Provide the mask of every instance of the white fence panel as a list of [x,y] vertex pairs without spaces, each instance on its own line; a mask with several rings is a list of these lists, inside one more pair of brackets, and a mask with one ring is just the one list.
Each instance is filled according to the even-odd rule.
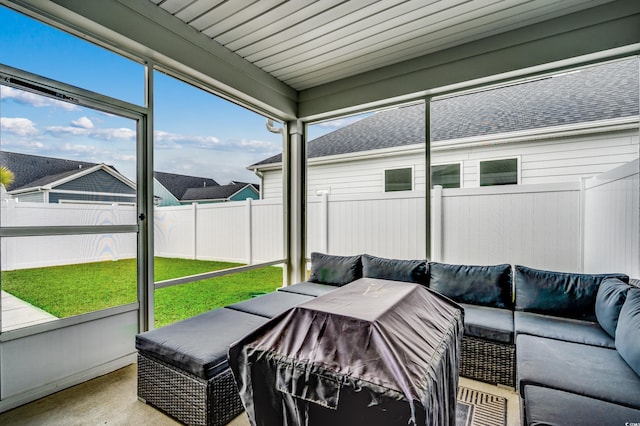
[[251,255],[249,263],[256,263],[269,261],[284,258],[284,251],[283,212],[282,203],[278,201],[262,200],[252,202],[251,227],[250,238]]
[[187,258],[205,260],[215,260],[242,263],[259,263],[283,258],[283,236],[282,203],[270,200],[248,200],[244,202],[193,205],[174,207],[156,207],[155,212],[155,256]]
[[195,258],[195,212],[193,206],[190,205],[186,206],[156,207],[154,210],[154,234],[155,256],[163,257],[190,258]]
[[250,231],[249,218],[245,203],[234,202],[221,204],[199,205],[197,209],[197,221],[196,232],[197,246],[196,258],[206,260],[218,260],[243,263],[247,261],[248,255],[246,242]]
[[345,255],[367,253],[382,257],[408,258],[423,259],[426,253],[426,222],[424,192],[417,191],[409,194],[401,194],[395,193],[375,195],[369,194],[358,196],[351,195],[345,196],[335,195],[308,197],[308,216],[307,233],[309,238],[307,246],[308,256],[313,250]]
[[593,178],[588,179],[585,183],[585,237],[584,272],[595,273],[622,272],[636,278],[640,278],[640,180],[639,176],[640,160],[636,160],[625,165]]
[[[67,236],[13,237],[2,238],[2,245],[0,249],[0,260],[3,270],[9,270],[124,259],[136,257],[136,233],[129,234],[91,234]],[[25,203],[17,203],[13,200],[6,200],[0,207],[0,222],[3,227],[34,226],[126,225],[136,223],[136,211],[135,206],[107,205],[59,204]]]
[[499,263],[522,264],[535,268],[568,271],[579,271],[581,266],[580,258],[581,254],[580,219],[580,184],[564,183],[548,185],[529,185],[486,187],[470,189],[443,189],[442,210],[442,262],[462,264],[495,264]]
[[[432,260],[449,263],[470,264],[522,264],[536,268],[566,271],[580,271],[593,272],[623,272],[636,277],[640,276],[640,220],[638,164],[638,160],[585,182],[585,189],[578,183],[546,184],[435,190],[432,196]],[[307,256],[313,251],[344,255],[363,253],[384,257],[419,259],[426,257],[426,222],[424,192],[417,191],[409,193],[310,196],[307,207]],[[269,200],[248,200],[243,202],[155,208],[155,255],[159,256],[255,263],[283,258],[283,208],[280,202]],[[0,251],[3,270],[129,258],[136,256],[136,234],[2,238]],[[125,224],[136,223],[136,210],[131,206],[58,205],[10,202],[2,203],[1,219],[3,227],[11,226]]]

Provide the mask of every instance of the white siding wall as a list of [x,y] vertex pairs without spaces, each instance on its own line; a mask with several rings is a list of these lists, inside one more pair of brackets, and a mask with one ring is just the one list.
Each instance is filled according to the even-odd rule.
[[384,169],[390,169],[412,167],[414,171],[414,189],[424,191],[425,187],[425,158],[424,149],[414,154],[390,155],[384,157],[329,164],[310,165],[308,172],[308,196],[317,195],[319,191],[328,191],[331,195],[360,194],[377,194],[384,193]]
[[261,187],[262,199],[278,200],[281,201],[283,196],[283,190],[282,171],[280,168],[279,170],[269,171],[265,171],[262,179],[261,180]]
[[585,184],[585,257],[584,268],[586,272],[594,273],[623,272],[634,278],[640,278],[640,180],[639,175],[640,161],[637,160],[615,170],[587,180]]
[[[577,182],[582,177],[602,173],[638,158],[639,145],[638,130],[631,130],[580,136],[491,145],[490,143],[475,147],[455,149],[435,147],[432,153],[432,164],[462,163],[464,188],[479,187],[479,160],[519,157],[520,163],[522,184],[532,184],[566,182]],[[308,196],[315,196],[319,190],[327,190],[336,195],[372,193],[384,193],[383,170],[389,168],[414,167],[415,191],[425,191],[425,158],[424,149],[417,149],[410,152],[394,153],[386,149],[384,157],[355,158],[350,161],[318,164],[317,160],[311,159],[308,169]],[[265,186],[264,199],[281,197],[282,191],[281,171],[266,171],[263,182]]]

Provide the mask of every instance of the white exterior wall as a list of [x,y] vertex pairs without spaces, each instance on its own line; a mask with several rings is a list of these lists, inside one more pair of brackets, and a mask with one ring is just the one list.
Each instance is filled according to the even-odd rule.
[[[506,143],[497,143],[485,142],[477,146],[455,147],[436,142],[432,148],[432,165],[461,162],[463,171],[462,188],[479,187],[479,161],[515,157],[519,159],[521,184],[535,184],[579,181],[581,177],[587,177],[602,173],[638,158],[639,152],[638,130],[627,130],[587,135]],[[310,159],[308,167],[308,197],[317,195],[319,191],[329,190],[330,194],[338,195],[372,193],[384,193],[384,170],[391,168],[414,167],[414,191],[425,191],[425,148],[411,147],[370,151],[362,155],[350,155]],[[281,171],[264,171],[264,199],[282,197]]]

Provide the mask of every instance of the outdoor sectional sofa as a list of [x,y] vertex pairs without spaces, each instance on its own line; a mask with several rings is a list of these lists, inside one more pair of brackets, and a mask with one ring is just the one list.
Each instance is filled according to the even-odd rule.
[[270,319],[299,304],[363,277],[420,283],[456,301],[464,308],[464,333],[460,361],[460,375],[474,379],[518,389],[521,397],[523,424],[581,424],[605,424],[617,419],[623,423],[640,421],[640,287],[640,283],[622,274],[596,275],[553,272],[509,264],[488,266],[454,265],[416,260],[394,260],[367,255],[339,256],[312,253],[310,277],[308,281],[281,288],[277,291],[202,314],[137,336],[138,362],[138,395],[140,399],[161,409],[186,424],[224,425],[244,410],[227,360],[227,353],[230,345]]

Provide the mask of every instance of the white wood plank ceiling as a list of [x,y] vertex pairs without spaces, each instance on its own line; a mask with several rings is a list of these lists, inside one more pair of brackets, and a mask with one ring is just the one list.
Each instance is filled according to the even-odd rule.
[[606,3],[611,0],[343,0],[149,0],[178,19],[297,90],[305,89],[479,39]]

